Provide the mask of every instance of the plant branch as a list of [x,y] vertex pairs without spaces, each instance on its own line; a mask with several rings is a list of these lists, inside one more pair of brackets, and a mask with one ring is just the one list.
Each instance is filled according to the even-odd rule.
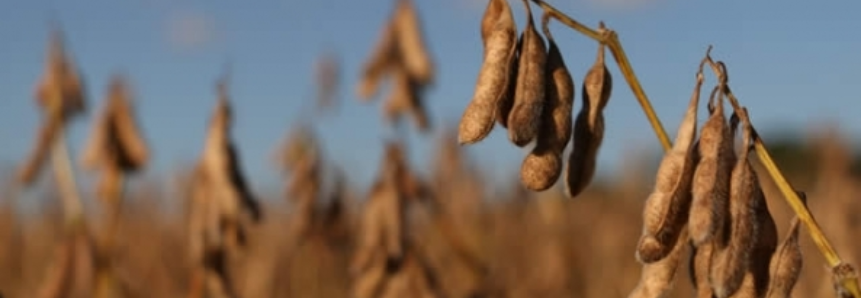
[[601,28],[594,30],[574,20],[542,0],[532,0],[555,19],[573,29],[595,40],[608,46],[619,68],[645,113],[665,151],[671,149],[671,142],[669,137],[660,121],[634,72],[630,62],[627,57],[622,47],[616,32],[612,30]]
[[[594,30],[574,20],[542,0],[531,0],[551,16],[557,20],[578,32],[609,47],[622,73],[644,111],[664,149],[669,150],[671,142],[642,87],[639,82],[615,32],[611,30],[602,28]],[[759,134],[753,129],[754,146],[758,158],[780,190],[787,202],[809,231],[812,239],[832,269],[841,268],[847,268],[854,273],[854,268],[844,263],[828,240],[812,215],[774,162]],[[835,282],[844,289],[848,291],[856,298],[861,298],[861,291],[857,282],[856,274],[840,274]],[[738,101],[727,84],[721,84],[734,110],[740,111],[741,107]],[[707,59],[721,82],[727,82],[727,76],[724,66],[721,70],[709,57]]]

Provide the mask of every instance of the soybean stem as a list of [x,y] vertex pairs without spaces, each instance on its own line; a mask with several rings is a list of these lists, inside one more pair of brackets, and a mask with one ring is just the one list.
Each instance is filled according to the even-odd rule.
[[595,40],[608,46],[623,75],[645,113],[665,151],[671,149],[671,141],[661,123],[640,83],[635,74],[618,38],[618,35],[613,30],[603,30],[599,31],[590,28],[569,17],[549,4],[541,0],[531,0],[538,5],[547,13],[560,22],[581,33]]

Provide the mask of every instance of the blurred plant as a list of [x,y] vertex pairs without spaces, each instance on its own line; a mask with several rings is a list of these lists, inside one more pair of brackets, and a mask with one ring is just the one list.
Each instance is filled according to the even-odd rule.
[[420,132],[427,132],[430,128],[426,109],[423,104],[423,94],[426,89],[435,80],[435,72],[434,63],[429,55],[416,9],[412,0],[395,0],[396,4],[393,13],[384,27],[372,53],[364,65],[356,91],[359,98],[364,101],[372,101],[376,96],[381,82],[387,77],[391,76],[393,80],[392,89],[383,106],[383,115],[387,122],[393,125],[398,124],[402,114],[408,114],[412,116]]
[[204,150],[195,170],[191,192],[192,207],[190,219],[190,241],[192,260],[195,265],[195,276],[193,280],[196,284],[192,286],[192,297],[207,296],[214,295],[218,297],[237,297],[227,267],[228,258],[241,253],[246,244],[246,236],[251,224],[258,223],[261,219],[260,207],[253,196],[241,171],[241,165],[236,147],[230,137],[230,128],[233,122],[232,109],[229,102],[227,86],[228,72],[217,82],[218,99],[209,124]]
[[150,153],[134,117],[130,87],[125,75],[115,74],[111,79],[108,89],[108,97],[100,114],[94,122],[90,138],[81,157],[81,163],[85,169],[100,172],[96,188],[97,197],[101,200],[107,220],[102,223],[105,228],[102,233],[102,245],[99,255],[99,264],[100,288],[99,297],[115,297],[120,290],[114,277],[111,259],[114,253],[114,239],[120,223],[119,217],[121,212],[124,189],[124,177],[137,172],[148,162]]

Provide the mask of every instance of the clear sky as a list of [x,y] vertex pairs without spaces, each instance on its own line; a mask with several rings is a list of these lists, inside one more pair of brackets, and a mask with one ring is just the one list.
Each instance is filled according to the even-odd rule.
[[[133,81],[141,125],[154,151],[155,162],[146,173],[150,176],[165,174],[181,163],[193,162],[203,146],[204,127],[215,102],[214,82],[228,58],[233,64],[231,91],[235,108],[235,133],[245,168],[257,189],[279,191],[279,174],[269,161],[274,148],[313,100],[313,60],[323,51],[334,51],[341,57],[343,77],[338,96],[342,104],[337,114],[316,120],[327,155],[348,169],[354,184],[364,189],[376,172],[382,139],[394,135],[380,120],[380,104],[359,104],[354,94],[358,73],[393,5],[393,0],[353,1],[316,0],[228,1],[133,0],[125,1],[3,1],[0,6],[0,165],[8,166],[21,161],[32,145],[40,116],[32,100],[33,86],[42,70],[50,15],[55,12],[65,31],[67,46],[86,76],[91,112],[99,109],[110,73],[123,69]],[[855,140],[861,133],[861,102],[857,88],[861,72],[861,19],[857,18],[861,3],[855,0],[762,2],[758,1],[600,0],[554,0],[550,3],[591,27],[601,19],[618,32],[634,68],[668,131],[673,135],[692,91],[696,66],[709,43],[714,45],[713,56],[729,64],[731,85],[761,130],[794,129],[806,134],[806,124],[834,123]],[[472,95],[482,55],[479,26],[485,0],[416,0],[431,52],[438,66],[437,84],[428,91],[426,101],[435,125],[455,125]],[[600,174],[616,174],[625,155],[638,149],[659,150],[659,143],[613,61],[609,66],[616,82],[606,114],[607,124],[606,140],[600,155]],[[525,151],[509,144],[502,129],[498,127],[488,139],[467,149],[496,179],[515,178]],[[551,27],[577,85],[593,61],[597,44],[555,22]],[[425,167],[434,137],[420,135],[409,125],[412,164]],[[76,121],[70,134],[74,153],[79,152],[90,125],[89,118]],[[511,0],[519,29],[523,27],[525,15],[521,1]],[[581,94],[577,87],[577,111]]]

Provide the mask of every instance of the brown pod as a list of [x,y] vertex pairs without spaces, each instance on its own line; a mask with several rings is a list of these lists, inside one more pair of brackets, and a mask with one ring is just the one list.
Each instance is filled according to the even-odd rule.
[[23,165],[17,170],[17,180],[21,183],[26,186],[32,185],[40,174],[45,164],[49,158],[49,154],[52,148],[54,142],[62,130],[63,122],[60,117],[51,117],[46,119],[40,127],[36,137],[36,143]]
[[735,162],[731,136],[724,113],[723,99],[720,95],[723,84],[716,86],[708,103],[714,107],[713,111],[701,129],[699,144],[699,154],[701,158],[696,167],[693,180],[693,199],[690,211],[688,227],[691,231],[691,238],[696,246],[712,238],[724,225],[728,211],[729,182],[732,169]]
[[[770,213],[764,193],[754,172],[755,184],[754,194],[755,204],[755,211],[757,231],[753,248],[750,256],[749,275],[751,275],[752,287],[756,297],[762,297],[766,292],[768,288],[770,276],[769,271],[770,261],[776,250],[778,242],[778,237],[777,228],[773,218]],[[742,108],[739,115],[743,129],[744,137],[748,145],[744,150],[750,151],[754,150],[754,141],[755,134],[749,117],[749,113],[746,108]]]
[[664,297],[669,294],[673,287],[673,281],[678,270],[680,261],[687,245],[688,239],[687,234],[685,229],[681,229],[680,234],[677,238],[670,253],[664,258],[659,261],[642,265],[641,276],[639,282],[635,289],[628,295],[628,298],[653,298]]
[[413,119],[420,132],[428,132],[430,129],[430,124],[428,119],[426,110],[423,105],[423,98],[421,98],[421,86],[403,68],[396,68],[394,76],[393,88],[383,107],[383,113],[387,121],[391,124],[396,125],[403,114],[408,113]]
[[536,139],[541,122],[545,98],[545,69],[547,57],[546,46],[543,39],[536,29],[533,21],[529,0],[523,0],[527,15],[527,23],[521,37],[522,43],[518,59],[518,71],[512,107],[508,117],[508,136],[510,141],[518,147],[522,147]]
[[434,64],[430,57],[424,38],[423,30],[420,25],[420,20],[414,4],[412,0],[398,0],[395,15],[395,23],[397,35],[397,44],[399,51],[399,55],[407,71],[416,81],[422,85],[432,83],[434,78],[435,72]]
[[647,199],[643,211],[643,230],[637,247],[636,258],[643,263],[651,263],[661,260],[669,253],[686,223],[691,199],[690,192],[695,160],[693,158],[692,144],[696,138],[697,118],[697,110],[703,78],[701,69],[697,74],[696,83],[692,97],[684,117],[679,127],[673,147],[665,155],[658,169],[654,190]]
[[598,152],[603,140],[604,130],[604,120],[602,112],[610,97],[612,88],[612,79],[605,65],[604,54],[605,47],[602,43],[599,47],[597,58],[595,63],[586,75],[581,93],[583,97],[583,107],[578,114],[574,126],[572,150],[569,157],[566,175],[566,194],[572,198],[580,194],[589,184],[593,178],[596,166]]
[[514,60],[517,41],[517,30],[511,10],[506,0],[489,0],[487,8],[482,23],[482,33],[484,48],[483,62],[478,77],[473,97],[463,114],[459,124],[458,139],[459,144],[471,144],[482,140],[489,134],[493,127],[501,100],[505,95],[510,79],[510,68]]
[[359,82],[356,91],[358,98],[363,101],[370,101],[376,96],[381,81],[390,68],[397,64],[397,55],[398,51],[396,27],[390,20],[382,30],[381,35],[378,39],[370,56],[363,65]]
[[700,298],[713,298],[713,293],[712,288],[709,282],[709,269],[711,266],[713,251],[713,242],[707,242],[699,246],[696,246],[689,242],[689,245],[692,250],[689,261],[689,276],[693,284],[696,293],[695,297]]
[[[749,131],[745,129],[742,140],[742,148],[731,174],[730,187],[729,216],[724,229],[714,238],[717,249],[713,258],[710,270],[710,278],[716,297],[722,298],[732,296],[741,286],[749,267],[752,251],[758,228],[756,218],[755,210],[757,202],[753,194],[758,187],[758,183],[754,170],[748,161],[749,151],[751,144]],[[731,136],[734,137],[738,121],[734,113],[730,120],[731,126]]]
[[517,77],[519,70],[519,53],[522,47],[522,38],[518,38],[515,48],[515,52],[512,57],[509,69],[508,85],[507,86],[504,94],[500,99],[498,107],[497,106],[496,121],[504,128],[508,129],[508,118],[512,109],[514,101],[514,96],[517,84]]
[[36,88],[35,98],[39,106],[46,114],[50,114],[53,106],[59,107],[64,121],[69,119],[84,112],[86,108],[85,91],[82,79],[73,60],[72,61],[66,52],[62,34],[58,27],[51,30],[50,35],[48,54],[46,60],[45,71]]
[[127,172],[133,172],[141,168],[149,160],[149,151],[141,132],[134,118],[133,106],[131,104],[131,94],[127,80],[124,75],[114,75],[111,79],[105,106],[92,128],[92,134],[85,150],[81,158],[82,164],[87,168],[92,169],[109,164]]
[[135,171],[139,169],[148,162],[150,153],[142,134],[139,126],[134,117],[134,109],[131,102],[131,96],[127,82],[124,77],[118,77],[114,83],[114,90],[113,100],[115,105],[114,124],[116,131],[117,140],[120,146],[121,158],[120,166],[127,171]]
[[237,227],[240,234],[232,235],[241,240],[243,224],[249,220],[253,222],[259,222],[261,217],[260,207],[252,193],[246,179],[241,171],[242,167],[235,145],[231,137],[230,130],[233,122],[232,107],[229,102],[227,91],[226,81],[223,77],[219,82],[217,87],[219,97],[216,106],[210,119],[203,155],[200,162],[209,184],[212,192],[218,194],[216,198],[220,213],[226,222]]
[[571,116],[574,94],[574,82],[566,67],[561,53],[552,37],[548,27],[549,15],[545,13],[542,19],[543,31],[549,42],[545,75],[545,104],[542,114],[541,126],[535,147],[525,158],[521,167],[521,181],[527,189],[535,191],[542,191],[551,187],[558,179],[561,173],[563,163],[562,155],[571,137],[572,124]]
[[[803,264],[803,260],[801,248],[799,242],[799,236],[800,220],[796,215],[792,220],[787,236],[778,247],[771,259],[769,268],[770,278],[766,298],[786,298],[790,297],[793,289],[798,280]],[[797,192],[798,196],[806,203],[806,196],[804,192]]]
[[33,184],[47,161],[54,142],[61,133],[64,125],[72,118],[83,113],[86,109],[85,90],[82,78],[75,65],[66,52],[61,31],[54,25],[50,33],[45,69],[40,80],[35,88],[34,98],[42,113],[43,122],[36,137],[35,145],[26,161],[17,172],[17,180],[25,186],[29,186]]

